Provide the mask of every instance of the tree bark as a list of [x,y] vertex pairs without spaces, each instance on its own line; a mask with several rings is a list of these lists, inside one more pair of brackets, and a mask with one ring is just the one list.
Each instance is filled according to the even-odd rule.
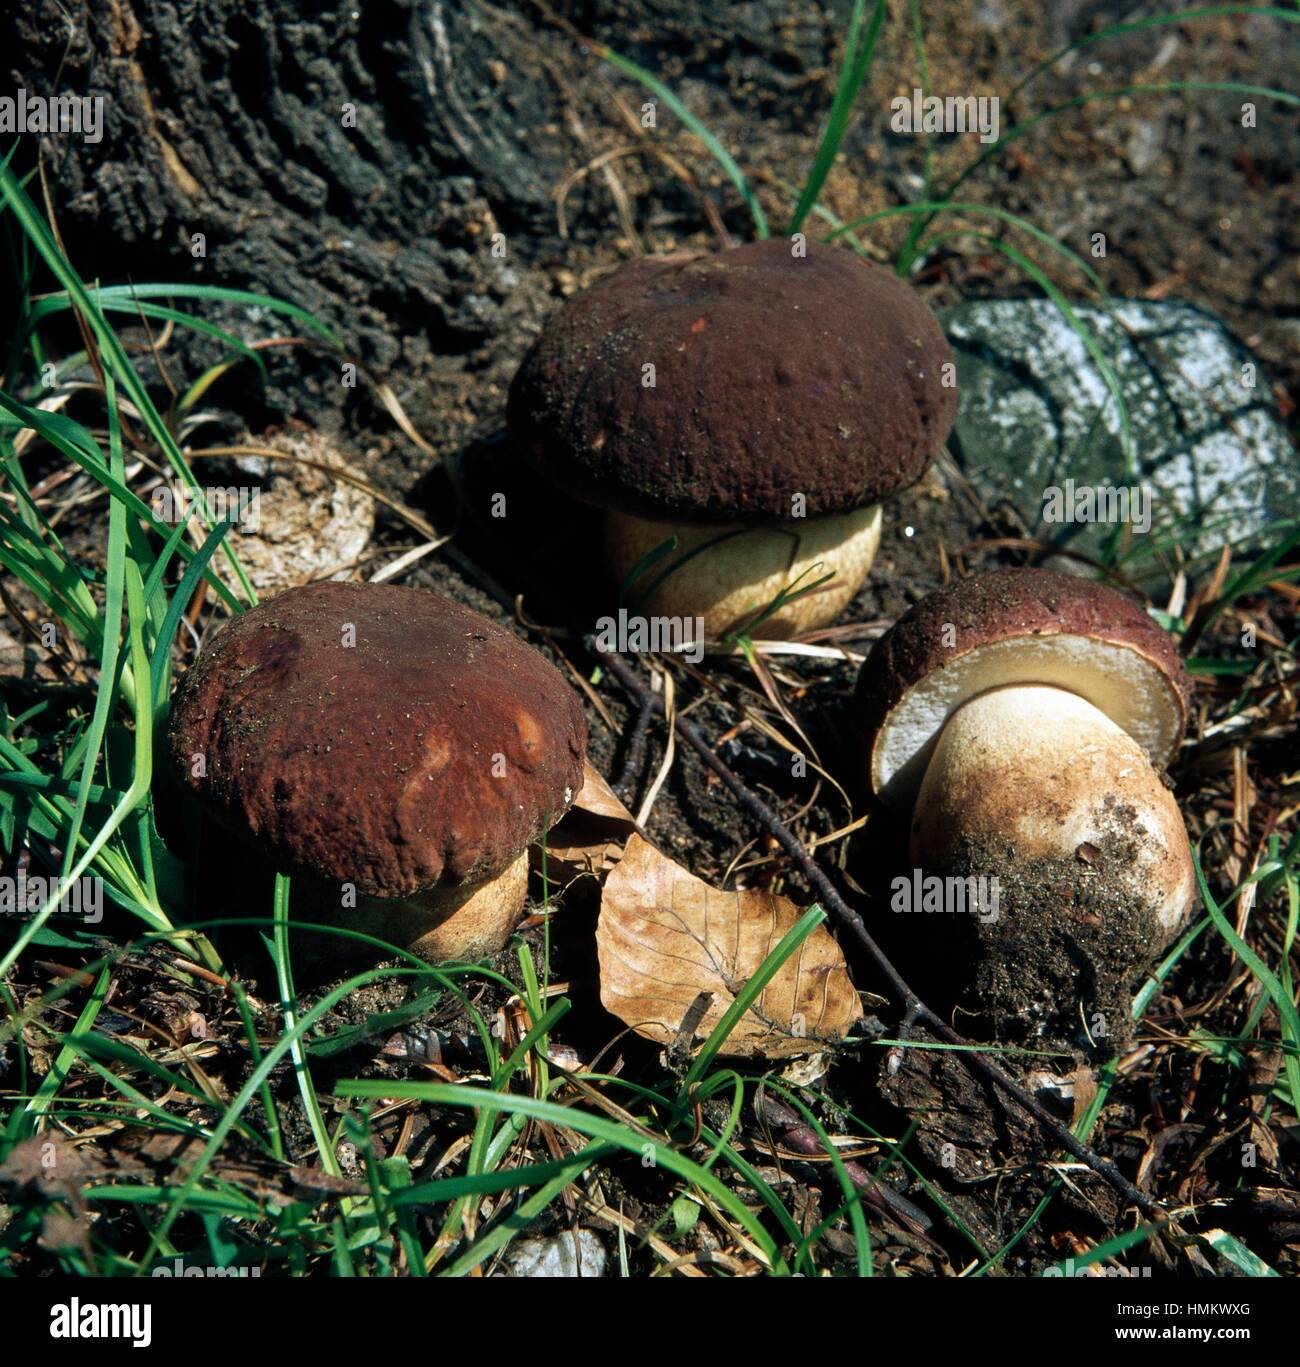
[[[40,0],[8,16],[7,71],[15,87],[105,97],[103,140],[49,139],[45,151],[59,223],[74,263],[87,277],[224,284],[291,299],[338,333],[350,357],[375,373],[401,376],[412,418],[442,440],[438,407],[481,407],[475,388],[485,385],[495,403],[551,299],[564,245],[558,237],[554,189],[616,137],[635,139],[613,99],[612,75],[539,5],[497,8],[483,0],[357,0],[334,7],[305,0],[74,0]],[[725,22],[704,0],[649,0],[637,14],[615,3],[569,6],[565,18],[582,33],[608,40],[658,71],[664,62],[706,85],[717,82],[753,106],[779,102],[783,120],[811,119],[823,100],[825,67],[836,47],[836,16],[817,11],[793,24],[774,0],[737,7]],[[698,232],[701,208],[663,166],[634,158],[626,174],[652,173],[654,204],[637,203],[633,217]],[[594,206],[576,231],[589,239],[620,230],[605,184],[594,174],[576,191],[568,213]],[[710,192],[742,236],[746,217],[728,186]],[[322,375],[308,387],[318,405],[342,406],[348,398]],[[259,335],[295,329],[261,319]],[[677,138],[677,122],[664,117],[667,146]],[[626,104],[641,99],[619,76]],[[423,373],[432,387],[427,395],[413,381]]]

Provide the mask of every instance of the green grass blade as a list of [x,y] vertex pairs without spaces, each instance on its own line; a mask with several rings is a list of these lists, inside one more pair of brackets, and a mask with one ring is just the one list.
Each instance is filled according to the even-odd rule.
[[655,1165],[694,1185],[736,1220],[766,1258],[772,1271],[783,1276],[787,1270],[776,1244],[743,1201],[713,1174],[662,1141],[654,1141],[607,1118],[530,1096],[494,1092],[467,1084],[449,1084],[386,1080],[347,1080],[336,1086],[337,1095],[356,1097],[404,1097],[449,1106],[514,1114],[567,1127],[641,1157],[648,1143],[652,1148]]
[[111,963],[105,963],[99,972],[70,1035],[64,1039],[53,1064],[44,1078],[36,1094],[28,1103],[24,1111],[33,1118],[47,1112],[74,1063],[80,1059],[80,1053],[75,1041],[77,1036],[88,1033],[105,1001],[111,978]]
[[1116,24],[1083,36],[1062,47],[1050,56],[1039,63],[1017,82],[1006,98],[1005,103],[1010,105],[1026,86],[1069,54],[1080,51],[1110,38],[1194,21],[1198,19],[1236,15],[1269,17],[1292,23],[1300,23],[1300,15],[1296,11],[1279,8],[1236,5],[1220,5],[1146,17],[1138,20]]
[[877,0],[865,36],[859,40],[867,0],[855,0],[836,92],[822,137],[788,229],[789,237],[799,232],[812,206],[818,198],[835,161],[846,133],[857,97],[870,66],[886,13],[885,0]]
[[[49,227],[11,170],[0,167],[0,193],[49,269],[63,285],[95,337],[107,366],[111,369],[172,468],[196,497],[207,526],[213,526],[212,515],[204,493],[116,334],[95,305],[89,291],[61,251]],[[226,556],[239,583],[250,603],[258,600],[252,584],[234,552],[227,546]]]
[[1005,255],[1036,283],[1055,305],[1087,351],[1115,403],[1121,429],[1121,442],[1129,474],[1136,476],[1136,461],[1128,406],[1117,375],[1100,347],[1092,330],[1078,315],[1058,287],[1038,266],[1009,244],[987,234],[972,232],[970,236],[982,241]]
[[334,1146],[331,1142],[298,1028],[298,1007],[292,972],[289,929],[290,899],[290,878],[276,873],[274,894],[274,936],[268,947],[275,969],[286,1038],[290,1040],[290,1056],[304,1109],[309,1121],[321,1165],[330,1176],[339,1177],[341,1172]]
[[820,906],[814,904],[795,924],[768,955],[725,1011],[700,1050],[687,1073],[682,1088],[684,1094],[703,1077],[729,1036],[774,976],[803,943],[826,919],[826,914]]
[[[205,300],[225,303],[247,308],[259,308],[291,318],[338,349],[342,349],[342,343],[331,331],[298,305],[270,296],[219,286],[184,284],[151,283],[139,285],[97,286],[92,288],[91,295],[104,306],[133,306],[136,302],[162,298]],[[30,317],[38,319],[61,308],[71,307],[72,300],[66,290],[38,297],[30,311]],[[193,315],[181,314],[177,319],[188,324],[200,322]]]
[[665,84],[652,74],[608,47],[602,46],[597,49],[599,56],[638,81],[662,101],[693,134],[701,140],[740,194],[750,213],[758,239],[765,239],[770,236],[770,230],[763,210],[739,166],[717,138],[678,98]]
[[[915,204],[894,206],[868,214],[850,222],[841,224],[823,240],[829,242],[876,222],[902,216],[928,216],[932,218],[947,213],[961,213],[991,217],[1023,231],[1064,258],[1084,274],[1103,299],[1108,300],[1109,296],[1104,282],[1087,260],[1059,240],[1024,217],[993,206],[964,202],[926,200]],[[912,262],[904,263],[901,258],[896,269],[902,275]],[[923,252],[925,244],[921,242],[914,250],[912,261]],[[964,230],[954,230],[951,236],[960,236]]]
[[1300,106],[1300,97],[1289,92],[1242,82],[1177,81],[1145,85],[1135,85],[1109,90],[1085,93],[1044,110],[1015,125],[979,154],[937,197],[945,201],[973,174],[989,160],[1044,121],[1093,102],[1125,97],[1185,93],[1227,93],[1253,96],[1259,99],[1272,100],[1292,106]]
[[1206,908],[1217,929],[1237,956],[1256,978],[1272,1000],[1280,1016],[1283,1057],[1292,1098],[1300,1100],[1300,1016],[1289,994],[1271,971],[1245,941],[1239,936],[1210,892],[1198,851],[1193,849],[1194,861],[1198,886]]
[[[85,756],[61,874],[66,878],[74,860],[88,800],[110,716],[116,703],[117,663],[123,611],[126,543],[125,506],[117,500],[110,500],[106,579],[106,598],[100,633],[102,648],[99,664],[100,683],[86,741]],[[115,400],[115,386],[111,375],[105,375],[105,391],[110,424],[110,466],[115,478],[124,482],[125,478],[120,428]]]

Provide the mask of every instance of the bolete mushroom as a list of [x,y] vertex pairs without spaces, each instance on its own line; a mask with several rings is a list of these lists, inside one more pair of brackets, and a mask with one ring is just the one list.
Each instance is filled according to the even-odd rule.
[[170,720],[170,752],[177,774],[216,822],[263,852],[277,869],[296,875],[294,902],[296,919],[340,921],[405,947],[432,961],[479,959],[500,950],[518,921],[527,893],[527,847],[566,811],[581,785],[587,729],[579,702],[554,666],[510,633],[470,609],[432,592],[396,586],[330,582],[285,591],[231,621],[206,646],[177,689]]
[[931,594],[902,616],[874,647],[859,676],[853,708],[863,731],[871,786],[886,804],[911,817],[910,856],[917,867],[942,878],[990,880],[995,896],[992,914],[959,918],[977,941],[976,991],[980,1007],[999,1025],[1016,1019],[1040,1029],[1067,1021],[1126,1037],[1129,981],[1181,928],[1194,901],[1195,883],[1185,826],[1161,771],[1177,751],[1185,725],[1190,685],[1172,640],[1139,605],[1099,582],[1045,570],[1004,570],[980,574]]
[[509,423],[525,457],[575,498],[606,510],[604,551],[618,585],[650,554],[676,537],[676,552],[648,568],[633,587],[647,613],[702,619],[711,640],[743,627],[789,587],[804,588],[830,574],[833,582],[784,603],[754,634],[783,635],[825,624],[841,612],[865,579],[880,540],[880,501],[920,478],[944,443],[956,410],[950,352],[934,315],[906,283],[845,249],[774,238],[716,254],[680,253],[628,263],[560,308],[527,354],[510,388]]

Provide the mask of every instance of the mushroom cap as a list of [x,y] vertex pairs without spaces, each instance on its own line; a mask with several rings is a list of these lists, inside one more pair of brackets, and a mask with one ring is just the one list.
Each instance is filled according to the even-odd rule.
[[[805,495],[804,516],[817,517],[870,505],[919,479],[942,446],[956,413],[956,389],[941,383],[941,367],[953,359],[937,321],[917,294],[890,272],[843,248],[807,243],[806,256],[795,257],[790,240],[774,237],[715,254],[681,253],[630,262],[562,306],[526,355],[511,388],[507,415],[524,454],[540,471],[581,501],[635,515],[687,521],[764,522],[792,520],[792,495]],[[654,387],[642,383],[645,365],[655,366]]]
[[[587,730],[579,701],[555,667],[511,633],[456,602],[426,590],[330,581],[284,592],[232,620],[206,646],[176,690],[168,739],[175,771],[217,822],[254,844],[286,871],[353,883],[361,892],[382,897],[407,897],[434,886],[495,877],[567,810],[581,784]],[[199,755],[206,773],[194,775]]]
[[877,642],[859,674],[853,706],[865,737],[872,788],[890,805],[905,809],[913,802],[936,742],[948,717],[967,700],[990,689],[1011,684],[1052,685],[1081,696],[1132,736],[1156,768],[1163,768],[1177,752],[1185,726],[1191,685],[1172,638],[1136,603],[1107,585],[1073,575],[1038,569],[1006,569],[975,575],[931,594],[909,609]]

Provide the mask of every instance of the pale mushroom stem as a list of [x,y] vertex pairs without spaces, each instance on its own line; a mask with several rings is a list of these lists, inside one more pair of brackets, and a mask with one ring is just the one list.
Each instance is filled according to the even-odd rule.
[[[1185,826],[1175,800],[1139,745],[1097,707],[1064,688],[1021,684],[992,689],[967,701],[947,720],[927,766],[916,803],[911,840],[911,856],[919,866],[936,871],[1007,878],[1042,861],[1068,861],[1073,867],[1097,863],[1096,876],[1109,882],[1098,888],[1147,907],[1153,949],[1168,941],[1182,923],[1193,901],[1195,885]],[[1105,859],[1107,850],[1123,851],[1123,859]]]
[[831,575],[832,579],[811,591],[791,599],[758,625],[753,634],[769,639],[787,637],[835,621],[860,588],[875,558],[880,538],[881,516],[879,504],[851,512],[769,526],[745,527],[652,520],[610,511],[605,520],[605,552],[614,582],[622,586],[639,562],[671,538],[676,537],[677,548],[648,567],[629,588],[626,600],[641,614],[702,621],[705,638],[717,641],[756,617],[785,590],[806,588]]
[[434,963],[455,960],[475,961],[495,955],[504,947],[523,914],[527,898],[528,878],[528,857],[526,851],[502,873],[493,878],[451,887],[435,887],[408,900],[405,908],[410,918],[402,920],[409,938],[407,947],[420,957]]
[[[528,857],[526,850],[503,873],[488,879],[456,885],[439,885],[406,898],[357,897],[355,909],[343,906],[338,884],[299,879],[294,883],[293,910],[294,919],[344,925],[395,944],[434,964],[455,961],[475,962],[493,956],[503,948],[520,920],[527,901]],[[340,960],[363,954],[356,942],[341,936],[314,934],[305,943],[305,956],[316,963]]]

